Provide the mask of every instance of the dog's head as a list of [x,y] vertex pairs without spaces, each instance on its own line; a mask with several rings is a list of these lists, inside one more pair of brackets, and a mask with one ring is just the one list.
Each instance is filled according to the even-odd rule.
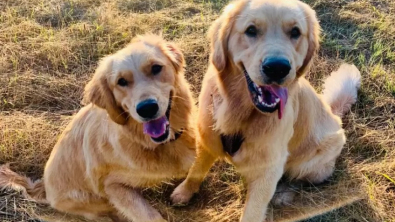
[[143,125],[143,129],[144,133],[150,136],[153,142],[158,143],[164,143],[170,138],[169,116],[171,109],[172,96],[174,92],[177,78],[183,72],[184,66],[184,59],[182,53],[174,44],[166,42],[160,37],[153,35],[139,36],[131,42],[128,46],[115,53],[104,58],[100,63],[92,79],[85,88],[84,101],[92,103],[97,106],[107,110],[109,117],[115,122],[119,124],[124,125],[131,121],[135,121]]
[[314,11],[306,4],[297,0],[240,0],[233,2],[225,8],[224,12],[211,28],[209,36],[211,37],[212,49],[211,61],[219,72],[228,73],[226,69],[230,66],[237,66],[245,77],[251,99],[255,107],[262,112],[272,112],[279,110],[280,119],[288,96],[287,89],[295,80],[306,72],[313,57],[319,46],[319,36],[320,28]]

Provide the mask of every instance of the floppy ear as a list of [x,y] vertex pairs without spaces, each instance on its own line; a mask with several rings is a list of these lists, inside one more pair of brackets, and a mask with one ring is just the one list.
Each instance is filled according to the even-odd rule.
[[297,72],[297,75],[300,76],[307,72],[310,66],[312,60],[314,56],[317,52],[319,48],[320,32],[320,27],[315,11],[306,4],[302,2],[299,3],[304,7],[305,16],[308,22],[308,47],[307,54],[302,65]]
[[219,72],[223,71],[229,63],[229,59],[227,55],[228,53],[228,42],[231,31],[238,14],[243,10],[245,6],[248,1],[246,0],[240,0],[232,3],[227,6],[226,7],[221,15],[213,24],[210,28],[208,32],[208,36],[210,40],[211,44],[211,61],[216,68]]
[[92,103],[97,106],[106,110],[111,119],[115,122],[121,125],[126,124],[127,120],[127,115],[122,108],[117,105],[115,99],[111,90],[109,87],[107,77],[111,74],[112,66],[112,60],[111,56],[105,58],[99,63],[99,67],[97,68],[95,73],[92,79],[85,87],[84,96],[84,100],[83,98],[84,103]]
[[183,54],[181,51],[175,44],[166,42],[162,48],[162,49],[164,52],[170,59],[177,72],[178,73],[179,73],[183,70],[185,66],[185,62]]

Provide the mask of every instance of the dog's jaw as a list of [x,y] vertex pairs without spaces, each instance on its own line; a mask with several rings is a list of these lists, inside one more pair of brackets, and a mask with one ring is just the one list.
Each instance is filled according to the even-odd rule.
[[244,69],[244,73],[247,84],[247,87],[252,101],[254,106],[261,112],[266,113],[272,113],[278,110],[278,118],[281,119],[283,115],[284,111],[288,98],[288,92],[287,88],[275,85],[271,85],[261,86],[253,82],[246,70]]

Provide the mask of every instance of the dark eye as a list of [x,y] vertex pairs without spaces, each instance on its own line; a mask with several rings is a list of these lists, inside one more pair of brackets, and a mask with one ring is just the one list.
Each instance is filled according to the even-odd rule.
[[119,85],[123,87],[128,85],[128,83],[126,79],[122,78],[120,78],[117,83]]
[[301,33],[299,28],[298,27],[294,27],[294,29],[293,27],[290,34],[291,36],[291,38],[296,39],[300,37]]
[[250,26],[246,29],[245,34],[250,37],[255,37],[257,36],[257,32],[258,32],[256,27],[252,25]]
[[159,74],[161,72],[162,68],[162,66],[160,65],[153,65],[151,69],[152,74],[155,75]]

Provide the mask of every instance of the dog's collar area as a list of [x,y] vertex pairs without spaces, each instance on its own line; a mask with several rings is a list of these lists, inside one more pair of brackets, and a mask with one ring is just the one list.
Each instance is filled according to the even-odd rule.
[[168,107],[165,114],[168,120],[170,121],[170,113],[172,106],[171,108],[172,104],[173,97],[173,93],[171,90],[169,98]]
[[245,139],[243,135],[240,133],[235,133],[237,134],[229,135],[221,134],[220,137],[221,137],[221,141],[223,146],[223,150],[231,156],[233,157],[241,147],[241,146]]
[[179,129],[181,130],[175,131],[174,136],[174,138],[169,140],[169,141],[159,144],[159,146],[162,145],[164,145],[168,143],[174,142],[180,138],[184,131],[184,130],[183,128]]
[[[165,114],[168,119],[169,123],[170,121],[170,112],[172,107],[173,93],[171,90],[170,95],[169,102],[167,112],[166,110],[166,114]],[[173,142],[179,139],[183,133],[184,131],[184,130],[182,127],[181,129],[175,132],[175,134],[174,138],[169,141],[169,142]]]
[[180,130],[175,132],[175,136],[173,140],[172,138],[169,142],[173,142],[180,138],[184,131],[184,130],[182,127]]
[[[240,133],[235,133],[237,134],[228,135],[224,134],[220,134],[221,142],[222,142],[223,150],[227,153],[232,157],[238,152],[241,147],[241,146],[245,139],[243,135]],[[215,104],[212,92],[211,95],[211,97],[213,106],[212,107],[214,113],[215,111]]]

